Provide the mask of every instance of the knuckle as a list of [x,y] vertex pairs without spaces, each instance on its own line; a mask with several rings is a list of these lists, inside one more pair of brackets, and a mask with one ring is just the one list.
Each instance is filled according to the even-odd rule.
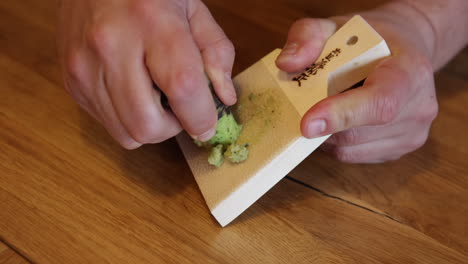
[[[187,1],[185,0],[159,1],[145,0],[133,0],[129,2],[127,10],[132,17],[138,24],[141,27],[152,30],[152,31],[167,28],[168,23],[168,19],[172,19],[176,18],[181,19],[186,17],[188,12],[187,7]],[[177,22],[173,20],[170,24],[172,24]],[[163,11],[158,13],[157,10]]]
[[96,52],[98,56],[105,57],[109,55],[114,51],[117,44],[116,36],[113,23],[108,22],[98,22],[91,26],[90,27],[87,34],[87,42],[90,48]]
[[[216,64],[221,63],[220,58],[225,58],[229,60],[231,63],[234,59],[235,55],[235,48],[234,44],[223,34],[223,36],[205,45],[201,45],[203,46],[201,50],[203,52],[210,50],[210,52],[214,52],[218,55],[214,58],[211,58],[211,63],[215,63]],[[212,61],[215,60],[217,61]]]
[[80,52],[76,49],[71,49],[67,54],[65,58],[65,65],[64,65],[67,76],[68,77],[72,79],[74,81],[80,81],[84,79],[85,77],[84,71],[86,66],[84,60],[84,58]]
[[235,54],[235,47],[233,43],[226,37],[224,37],[224,38],[218,41],[216,46],[217,46],[218,49],[225,54],[231,55],[234,56]]
[[435,120],[438,115],[439,111],[439,106],[437,102],[435,102],[432,104],[431,111],[429,113],[429,119],[431,122]]
[[[219,34],[220,34],[219,38],[212,40],[211,40],[207,43],[202,43],[201,46],[201,51],[202,53],[208,50],[210,50],[210,52],[214,52],[218,55],[217,56],[213,58],[212,57],[210,63],[218,63],[222,62],[218,59],[221,58],[226,58],[230,60],[228,61],[233,61],[235,56],[235,47],[233,44],[227,37],[224,33],[220,32]],[[212,61],[215,60],[217,61]]]
[[173,79],[167,93],[169,100],[176,101],[185,101],[190,98],[196,95],[199,91],[197,83],[200,79],[198,75],[190,71],[183,71],[171,79]]
[[423,104],[423,107],[419,107],[419,111],[415,112],[414,120],[420,124],[425,125],[431,124],[434,121],[438,114],[439,110],[439,106],[435,96],[435,94],[431,95],[427,102]]
[[156,1],[142,0],[131,0],[129,4],[129,11],[136,17],[144,21],[148,21],[154,19],[156,15],[154,11],[155,7],[154,8],[155,2]]
[[407,148],[407,152],[411,152],[416,150],[420,148],[426,143],[427,139],[427,135],[417,135],[413,140],[408,143]]
[[354,111],[345,111],[341,113],[342,115],[341,119],[342,125],[341,127],[345,129],[353,126],[354,123],[355,125],[356,116]]
[[315,23],[318,22],[319,19],[315,18],[301,18],[294,22],[293,27],[306,27]]
[[376,116],[376,121],[375,125],[381,125],[389,123],[393,121],[397,118],[399,111],[399,104],[398,100],[395,96],[389,95],[379,95],[374,101],[374,112]]
[[161,126],[155,125],[158,123],[156,122],[137,122],[136,124],[132,125],[129,129],[129,133],[134,140],[142,144],[153,143],[159,143],[165,140],[165,139],[161,137]]
[[426,57],[421,55],[422,56],[417,56],[416,58],[418,66],[418,69],[423,76],[424,78],[422,79],[428,80],[433,79],[434,71],[433,65],[432,64],[430,60]]
[[437,116],[439,112],[439,106],[437,101],[434,95],[434,98],[431,98],[432,100],[429,107],[428,108],[426,115],[427,120],[430,122],[434,121]]
[[421,110],[418,117],[416,117],[416,121],[422,124],[429,124],[433,122],[437,116],[438,114],[438,103],[436,102],[432,102],[429,104],[425,105],[425,108]]
[[337,133],[333,135],[336,145],[345,145],[343,146],[350,145],[355,145],[358,141],[358,137],[356,129],[348,129],[348,130],[341,132]]
[[88,100],[86,96],[88,93],[89,88],[87,84],[86,78],[86,64],[83,57],[77,50],[72,50],[66,55],[64,65],[65,76],[64,77],[64,85],[65,89],[80,106],[85,107],[89,104]]
[[331,152],[332,156],[336,159],[341,162],[350,163],[355,161],[357,157],[355,156],[357,155],[352,154],[344,147],[335,147]]

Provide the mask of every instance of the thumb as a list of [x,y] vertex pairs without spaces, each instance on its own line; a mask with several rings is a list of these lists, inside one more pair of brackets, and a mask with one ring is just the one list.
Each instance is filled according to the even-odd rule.
[[410,84],[410,79],[407,73],[399,67],[397,59],[390,58],[381,62],[370,76],[366,80],[363,86],[327,98],[314,105],[304,116],[301,123],[301,130],[303,135],[308,138],[312,138],[342,131],[356,127],[374,125],[383,125],[394,121],[397,117],[408,95]]
[[325,43],[331,35],[335,32],[337,27],[336,23],[328,19],[305,18],[297,21],[292,25],[288,34],[287,42],[276,62],[277,67],[287,72],[296,72],[302,70],[318,59]]

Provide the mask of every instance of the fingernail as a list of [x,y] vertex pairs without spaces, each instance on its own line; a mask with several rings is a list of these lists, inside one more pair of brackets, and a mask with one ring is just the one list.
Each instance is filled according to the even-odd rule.
[[321,119],[310,121],[307,127],[307,137],[311,138],[314,137],[320,136],[326,129],[326,124],[325,120]]
[[122,143],[122,145],[125,149],[130,150],[132,150],[138,148],[142,146],[142,144],[138,142],[131,139],[129,140],[127,141],[129,142]]
[[293,42],[294,43],[287,43],[283,49],[281,53],[281,55],[286,55],[290,56],[292,55],[296,55],[298,48],[298,44]]
[[278,62],[282,62],[288,60],[292,57],[295,56],[298,50],[299,45],[296,43],[287,43],[281,52],[279,57],[278,58]]
[[194,136],[192,134],[192,138],[200,141],[205,142],[209,140],[214,136],[216,132],[216,128],[213,128],[209,130],[201,134],[202,135]]

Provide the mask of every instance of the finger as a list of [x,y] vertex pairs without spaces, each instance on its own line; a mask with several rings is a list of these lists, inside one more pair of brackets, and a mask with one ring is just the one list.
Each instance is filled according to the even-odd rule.
[[168,26],[159,28],[157,32],[152,34],[159,37],[148,40],[150,47],[147,51],[146,62],[153,79],[165,94],[171,107],[184,129],[194,138],[203,141],[207,141],[215,134],[215,130],[217,119],[217,115],[212,94],[209,88],[204,72],[203,62],[199,50],[192,37],[189,26],[187,21],[176,17],[170,16],[164,18]]
[[162,107],[160,93],[153,89],[152,82],[144,65],[142,60],[135,60],[135,56],[133,59],[128,58],[126,65],[114,66],[114,70],[108,71],[107,88],[119,118],[133,139],[142,144],[157,143],[164,141],[178,134],[182,129],[178,121],[172,113]]
[[69,93],[78,105],[84,110],[92,117],[96,120],[102,123],[102,119],[98,113],[95,107],[88,98],[84,95],[82,91],[80,90],[84,89],[76,83],[75,80],[70,79],[66,79],[68,80],[65,80],[65,88]]
[[333,134],[330,138],[327,139],[326,143],[337,146],[351,146],[358,145],[380,140],[398,137],[402,136],[408,133],[408,131],[413,131],[421,129],[421,122],[414,122],[414,120],[408,120],[406,121],[398,121],[383,125],[371,126],[366,126],[351,128],[350,129]]
[[293,24],[288,34],[287,42],[278,58],[277,58],[276,63],[279,68],[287,72],[296,72],[302,70],[317,60],[322,50],[325,43],[328,39],[336,30],[336,24],[332,20],[326,19],[317,19],[308,18],[299,20]]
[[235,89],[231,77],[235,54],[234,46],[214,19],[205,5],[201,1],[196,1],[195,7],[189,9],[190,26],[193,37],[197,45],[201,52],[205,69],[212,83],[216,93],[223,102],[227,105],[231,105],[235,104],[237,99]]
[[321,149],[340,161],[350,163],[380,163],[398,159],[405,154],[413,151],[423,146],[427,139],[428,135],[427,131],[424,133],[419,133],[416,135],[409,136],[403,135],[398,137],[394,137],[363,144],[350,146],[338,146],[331,144],[322,144]]
[[128,149],[133,149],[142,145],[134,141],[127,132],[116,115],[104,85],[102,74],[102,70],[98,65],[93,54],[86,49],[80,48],[71,48],[66,52],[62,52],[64,67],[65,86],[67,90],[82,108],[95,119],[101,123],[105,127],[108,132],[119,144]]
[[123,147],[127,149],[135,149],[141,146],[142,144],[134,140],[123,125],[121,121],[116,112],[115,108],[113,104],[106,88],[104,78],[101,70],[96,70],[96,79],[94,93],[93,98],[95,107],[100,118],[101,122],[111,136]]
[[336,146],[351,146],[358,145],[380,140],[394,137],[399,136],[405,132],[405,123],[400,124],[391,124],[379,126],[366,126],[353,128],[333,134],[325,143]]
[[62,54],[62,74],[64,81],[65,90],[70,94],[77,104],[97,120],[100,121],[100,118],[95,108],[90,99],[92,96],[91,91],[95,82],[93,78],[92,78],[95,73],[91,71],[92,68],[90,56],[83,48],[70,48],[65,52],[64,50]]
[[[65,20],[73,21],[73,18],[65,17],[65,13],[73,16],[80,13],[80,9],[75,12],[70,12],[70,10],[61,10],[60,15],[60,19],[62,23],[59,23],[60,38],[58,43],[59,55],[61,59],[63,73],[65,84],[65,88],[82,108],[95,119],[103,125],[112,137],[124,147],[130,149],[136,148],[141,145],[132,140],[125,130],[117,125],[112,125],[113,116],[110,114],[113,113],[112,106],[109,107],[109,101],[102,80],[102,70],[98,67],[93,55],[87,48],[86,44],[77,36],[82,36],[79,25],[75,23],[70,24],[67,28]],[[72,5],[63,5],[62,9],[71,9]],[[83,43],[84,45],[77,46],[76,43]]]
[[320,102],[311,108],[304,116],[301,123],[301,129],[304,136],[310,138],[331,134],[349,129],[355,127],[374,125],[382,125],[387,124],[395,120],[399,115],[402,108],[410,96],[408,96],[411,85],[408,73],[400,67],[398,59],[393,58],[389,58],[380,63],[375,70],[366,80],[363,86],[325,99]]
[[70,94],[77,104],[95,119],[102,124],[102,119],[93,102],[93,90],[96,83],[96,77],[97,73],[93,71],[95,68],[89,52],[82,48],[73,48],[69,47],[66,51],[62,50],[60,55],[62,59],[62,74],[64,81],[65,90]]
[[[365,144],[353,146],[337,146],[329,144],[323,144],[320,148],[325,152],[333,157],[339,161],[347,163],[359,164],[369,164],[382,163],[386,161],[396,160],[403,155],[403,153],[400,146],[395,146],[397,141],[393,139],[389,139],[382,141],[377,141]],[[394,153],[396,150],[398,154]]]
[[[412,107],[403,107],[401,114],[395,121],[384,125],[368,126],[357,127],[353,128],[333,134],[330,138],[327,139],[326,144],[330,144],[338,147],[359,145],[385,139],[407,136],[408,135],[423,133],[423,131],[429,127],[435,117],[437,109],[427,112],[428,109],[420,109],[420,107],[416,110]],[[422,101],[420,105],[425,105]]]

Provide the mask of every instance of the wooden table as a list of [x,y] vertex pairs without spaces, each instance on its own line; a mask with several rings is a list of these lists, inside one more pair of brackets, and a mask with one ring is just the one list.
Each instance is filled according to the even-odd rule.
[[[468,126],[468,50],[457,57],[453,63],[436,76],[440,111],[427,144],[419,150],[395,162],[378,165],[349,165],[340,163],[318,151],[313,154],[265,196],[228,227],[222,229],[210,215],[188,167],[175,141],[144,147],[134,151],[125,151],[112,141],[100,125],[78,108],[62,88],[54,46],[55,24],[55,1],[47,0],[0,1],[0,241],[0,263],[24,263],[25,259],[37,263],[435,263],[468,263],[468,140],[466,133]],[[319,0],[246,0],[230,1],[206,0],[207,4],[236,45],[237,57],[235,72],[239,72],[284,42],[288,27],[295,19],[305,16],[324,16],[352,11],[358,6],[370,7],[384,1],[347,1],[329,0],[325,6]]]

